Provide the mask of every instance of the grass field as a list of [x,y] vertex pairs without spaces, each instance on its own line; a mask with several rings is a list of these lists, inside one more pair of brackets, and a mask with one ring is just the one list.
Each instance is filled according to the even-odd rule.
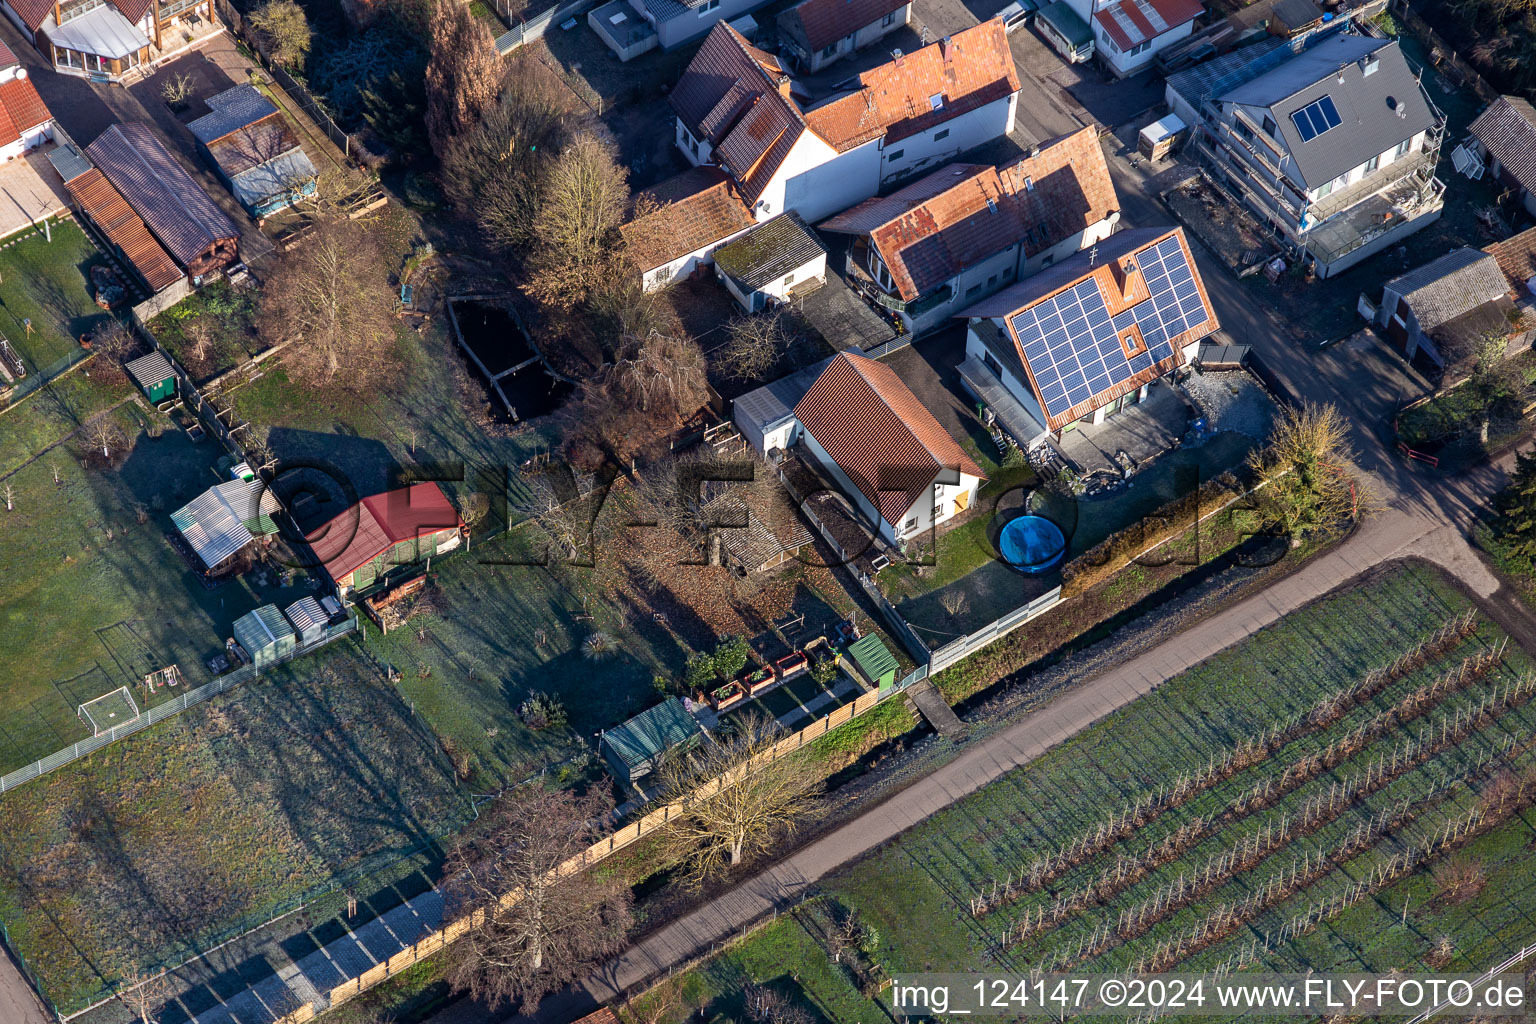
[[[7,338],[25,361],[30,375],[45,379],[55,375],[84,354],[77,341],[108,315],[93,303],[89,271],[93,264],[110,262],[73,220],[58,220],[51,225],[51,242],[39,230],[24,232],[0,250],[0,334]],[[30,319],[33,328],[29,336],[23,322]]]
[[[1359,702],[1341,702],[1333,714],[1306,721],[1322,700],[1387,665],[1469,606],[1435,570],[1403,565],[1298,611],[910,831],[882,851],[825,881],[825,890],[878,929],[885,972],[1044,968],[1120,969],[1160,957],[1159,969],[1210,969],[1294,922],[1476,805],[1491,806],[1501,768],[1529,769],[1536,705],[1518,702],[1472,721],[1473,714],[1531,669],[1529,657],[1511,647],[1485,674],[1432,692],[1426,688],[1471,656],[1490,650],[1505,638],[1486,621],[1429,658],[1375,684]],[[1519,947],[1536,929],[1536,892],[1521,850],[1532,832],[1528,812],[1456,851],[1438,854],[1355,904],[1337,921],[1309,924],[1259,958],[1258,963],[1293,970],[1383,970],[1435,965],[1454,970],[1480,970],[1500,952]],[[1173,782],[1283,723],[1290,727],[1273,746],[1169,800]],[[1469,858],[1483,866],[1489,882],[1474,900],[1451,899],[1433,876],[1445,862]],[[1208,864],[1264,842],[1263,853],[1194,890],[1180,887]],[[1248,907],[1240,926],[1201,944],[1191,940],[1223,907]],[[1465,728],[1442,743],[1427,739],[1459,717]],[[1305,853],[1314,869],[1294,883],[1297,862]],[[1109,827],[1140,805],[1135,827]],[[1436,960],[1441,935],[1450,938],[1450,959]],[[1385,817],[1395,821],[1378,836],[1371,829]],[[1284,820],[1293,831],[1272,842]]]
[[[0,576],[7,586],[0,607],[0,648],[6,652],[5,680],[0,695],[0,773],[17,768],[89,734],[75,713],[79,703],[126,684],[143,705],[142,678],[146,672],[175,662],[193,687],[210,679],[203,658],[221,651],[233,620],[260,603],[290,601],[308,590],[256,587],[248,576],[208,591],[163,536],[172,526],[168,514],[220,479],[216,472],[223,452],[211,438],[193,442],[180,430],[168,429],[157,439],[142,431],[152,412],[131,401],[113,414],[133,446],[109,469],[87,461],[79,438],[61,445],[4,478],[14,491],[14,511],[1,514],[8,534],[28,541],[0,546]],[[54,391],[110,402],[117,392],[100,397],[81,367],[0,418],[0,436],[10,439],[18,413],[42,410]],[[48,420],[52,435],[69,429],[69,421]]]
[[296,663],[0,798],[8,832],[0,862],[0,912],[15,948],[41,977],[50,997],[63,1009],[75,1004],[135,965],[147,970],[208,947],[230,932],[265,920],[265,909],[329,883],[339,873],[376,866],[467,822],[471,813],[438,746],[369,665],[344,645]]

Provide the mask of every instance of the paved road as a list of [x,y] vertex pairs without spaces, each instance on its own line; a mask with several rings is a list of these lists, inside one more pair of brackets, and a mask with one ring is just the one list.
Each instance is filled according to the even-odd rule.
[[35,992],[5,949],[0,946],[0,1021],[4,1024],[53,1024],[53,1015],[46,1011]]

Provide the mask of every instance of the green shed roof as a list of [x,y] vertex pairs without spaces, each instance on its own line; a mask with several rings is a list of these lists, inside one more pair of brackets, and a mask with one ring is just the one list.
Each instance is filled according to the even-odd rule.
[[899,666],[896,660],[877,634],[869,634],[858,640],[848,647],[848,652],[862,671],[872,680],[878,683],[887,676],[893,677]]
[[1093,33],[1087,23],[1063,0],[1056,0],[1039,8],[1037,16],[1047,21],[1073,46],[1082,46],[1092,41]]
[[679,698],[672,697],[634,717],[616,728],[605,733],[602,739],[613,753],[626,765],[632,768],[644,765],[662,753],[700,734],[702,730],[696,720],[687,712]]
[[295,637],[294,630],[275,605],[263,605],[236,620],[233,625],[233,631],[237,640],[253,656],[268,647],[286,644],[291,646]]

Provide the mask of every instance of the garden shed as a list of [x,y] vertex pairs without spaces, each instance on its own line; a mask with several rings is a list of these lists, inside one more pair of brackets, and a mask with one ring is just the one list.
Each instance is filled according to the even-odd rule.
[[238,258],[238,231],[235,225],[156,137],[153,129],[140,121],[112,125],[85,149],[86,156],[96,165],[175,260],[195,278],[221,269]]
[[297,135],[273,103],[250,84],[240,84],[206,99],[211,111],[187,125],[202,151],[250,215],[262,219],[294,204],[302,197],[316,194],[317,171],[302,148]]
[[275,605],[263,605],[236,620],[233,626],[234,636],[250,657],[259,670],[273,667],[292,656],[296,643],[296,633]]
[[175,397],[177,389],[175,372],[166,357],[160,351],[155,351],[126,363],[125,370],[153,404]]
[[171,515],[173,524],[207,570],[211,572],[221,567],[258,537],[268,537],[278,532],[274,517],[281,507],[274,493],[259,479],[248,480],[238,479],[216,485]]
[[854,642],[848,649],[848,654],[867,678],[875,683],[880,691],[885,691],[894,685],[898,666],[897,661],[877,634],[869,634]]
[[636,787],[660,766],[663,756],[670,751],[688,748],[699,741],[702,731],[697,721],[689,714],[680,698],[672,697],[603,734],[600,744],[601,751],[610,771],[619,782],[627,786]]
[[450,552],[459,547],[468,532],[451,503],[435,482],[426,482],[367,497],[306,536],[313,553],[342,596],[373,585],[393,569]]
[[716,270],[723,283],[745,310],[754,313],[765,309],[771,301],[782,302],[820,287],[826,279],[826,252],[796,213],[791,212],[772,218],[714,252]]
[[308,644],[321,638],[324,634],[329,621],[329,617],[314,596],[306,596],[288,607],[285,611],[285,616],[297,632],[299,643]]

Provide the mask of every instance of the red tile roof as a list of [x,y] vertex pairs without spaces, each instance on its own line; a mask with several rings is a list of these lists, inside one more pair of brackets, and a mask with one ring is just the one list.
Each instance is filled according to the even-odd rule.
[[49,0],[6,0],[9,6],[16,12],[31,31],[35,32],[54,12],[54,3]]
[[1025,253],[1032,256],[1120,210],[1119,203],[1096,128],[1090,127],[1043,142],[1035,151],[997,168],[1005,189],[1020,208],[1020,217],[1026,226]]
[[1536,228],[1532,228],[1485,247],[1483,251],[1493,255],[1511,286],[1511,290],[1523,296],[1529,293],[1528,282],[1536,277]]
[[1123,52],[1193,20],[1205,10],[1199,0],[1121,0],[1116,3],[1096,11],[1094,15],[1095,20]]
[[427,536],[445,529],[458,529],[459,515],[435,482],[425,482],[368,497],[307,535],[309,544],[333,581],[344,579],[403,540]]
[[30,78],[17,77],[0,83],[0,145],[8,145],[20,139],[25,132],[51,121],[51,114],[39,95]]
[[1119,207],[1096,130],[1088,128],[1046,143],[1036,151],[1000,168],[966,164],[950,165],[887,197],[869,200],[822,224],[822,229],[867,235],[889,270],[899,295],[910,303],[970,267],[1019,242],[1028,255],[1034,255],[1111,216]]
[[888,365],[845,351],[834,358],[794,409],[796,418],[888,522],[898,526],[914,503],[927,491],[944,468],[984,478],[983,473]]
[[714,26],[672,90],[669,100],[684,125],[695,137],[707,141],[736,180],[747,202],[754,204],[805,129],[804,119],[788,95],[789,77],[775,57],[750,45],[741,34],[722,21]]
[[2,41],[0,41],[0,68],[8,68],[19,64],[20,62],[12,50]]
[[752,213],[736,194],[725,174],[715,168],[699,167],[686,171],[642,194],[641,201],[648,200],[663,205],[620,227],[627,254],[635,267],[643,273],[751,228],[756,223]]
[[841,153],[870,140],[884,136],[888,144],[906,138],[1020,91],[1019,78],[1001,19],[995,18],[861,74],[859,90],[806,112],[805,121],[814,132]]
[[781,30],[802,43],[808,51],[815,53],[898,10],[911,0],[804,0],[780,14],[777,20]]
[[66,183],[66,188],[84,212],[122,253],[154,292],[158,292],[181,278],[182,273],[162,246],[154,239],[141,219],[132,210],[117,190],[98,169],[93,168]]

